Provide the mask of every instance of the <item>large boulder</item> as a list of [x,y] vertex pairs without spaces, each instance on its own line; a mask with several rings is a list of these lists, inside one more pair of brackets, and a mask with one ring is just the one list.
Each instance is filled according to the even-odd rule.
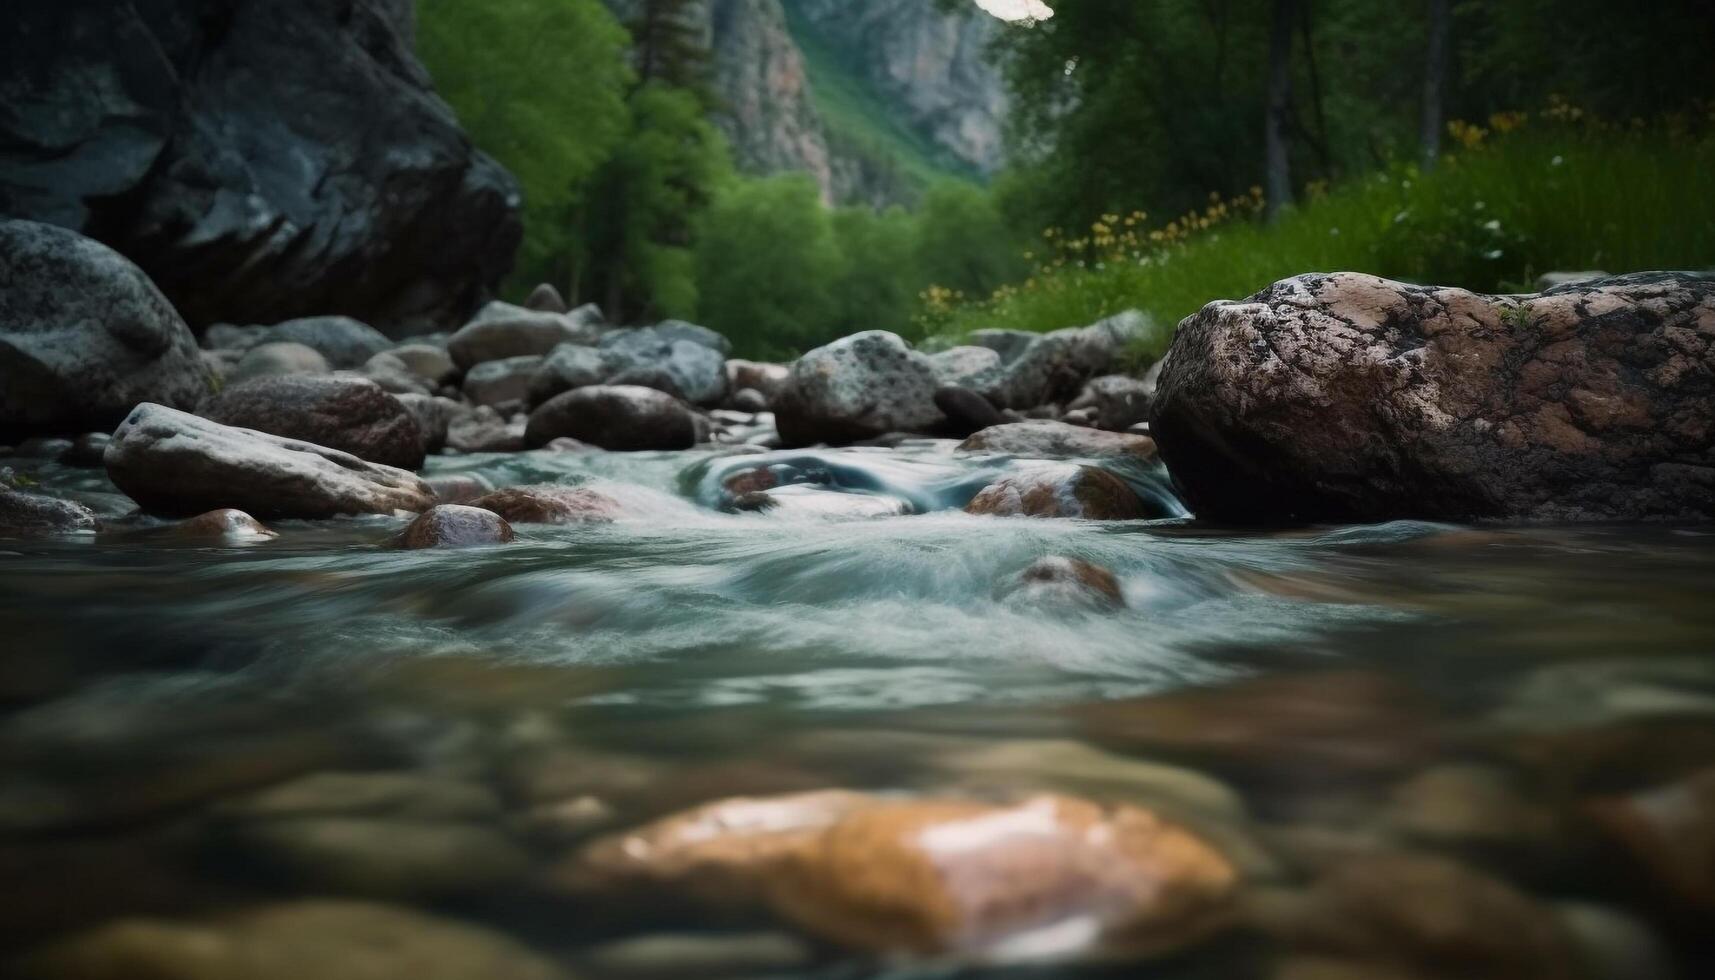
[[529,417],[525,432],[525,443],[532,448],[541,447],[557,438],[567,437],[616,451],[688,449],[697,442],[697,426],[689,409],[675,397],[649,387],[603,385],[581,388],[561,394],[540,405]]
[[516,357],[545,355],[564,343],[592,345],[600,338],[601,322],[586,308],[566,314],[537,311],[494,300],[483,307],[476,317],[456,332],[449,340],[447,349],[453,361],[464,370],[478,364]]
[[613,331],[600,338],[600,348],[608,366],[605,383],[617,385],[640,385],[666,392],[696,405],[711,406],[718,404],[727,394],[727,378],[724,363],[725,338],[711,330],[681,321],[667,321],[659,326]]
[[1571,284],[1530,296],[1492,296],[1448,288],[1412,286],[1352,272],[1286,279],[1241,302],[1214,302],[1181,324],[1158,390],[1150,428],[1185,501],[1200,517],[1241,522],[1424,519],[1600,520],[1606,519],[1706,520],[1715,515],[1715,277],[1675,273],[1645,273]]
[[410,4],[389,0],[110,0],[22,0],[7,7],[7,29],[0,33],[0,84],[9,110],[0,122],[0,211],[92,233],[141,265],[191,323],[267,323],[337,311],[397,333],[457,323],[485,298],[508,268],[520,236],[518,186],[495,162],[475,150],[411,51]]
[[854,334],[806,353],[794,363],[790,379],[773,404],[783,445],[800,446],[819,442],[840,443],[856,441],[898,431],[919,432],[937,429],[946,421],[933,396],[940,384],[933,362],[894,333],[874,330]]
[[372,462],[412,470],[422,467],[426,443],[416,415],[397,398],[369,380],[352,377],[287,375],[254,379],[228,387],[199,407],[199,414],[220,424],[258,431],[346,452]]
[[127,259],[97,242],[64,229],[28,221],[0,220],[0,423],[0,438],[42,431],[75,432],[110,428],[139,400],[189,407],[209,393],[211,382],[193,334],[147,276]]
[[260,517],[325,517],[343,514],[390,513],[396,510],[423,511],[436,503],[431,489],[411,472],[366,461],[337,450],[246,429],[231,427],[161,405],[147,403],[137,406],[115,432],[104,456],[108,475],[118,487],[149,511],[189,516],[216,508],[235,507]]

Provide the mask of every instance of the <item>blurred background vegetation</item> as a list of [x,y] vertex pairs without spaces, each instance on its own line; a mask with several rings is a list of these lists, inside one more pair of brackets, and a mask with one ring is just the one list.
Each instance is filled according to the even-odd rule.
[[864,144],[917,189],[910,207],[828,206],[808,175],[742,175],[712,119],[724,110],[712,86],[698,0],[505,0],[419,0],[419,48],[439,87],[478,143],[514,171],[525,189],[526,240],[512,286],[546,281],[626,322],[684,316],[723,331],[748,356],[786,357],[854,330],[881,328],[940,344],[979,326],[1055,330],[1136,306],[1167,326],[1139,357],[1158,355],[1173,323],[1211,299],[1241,297],[1295,272],[1347,269],[1484,290],[1521,290],[1547,270],[1706,267],[1715,263],[1715,107],[1715,5],[1699,0],[1058,0],[1052,20],[1004,29],[990,54],[1004,69],[1009,94],[1008,167],[988,182],[958,168],[889,117],[836,52],[805,44],[810,81],[838,139]]

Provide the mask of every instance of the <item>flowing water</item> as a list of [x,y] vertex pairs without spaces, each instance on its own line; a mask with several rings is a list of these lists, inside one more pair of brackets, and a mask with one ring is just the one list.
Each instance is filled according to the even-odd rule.
[[[550,482],[602,488],[624,504],[624,517],[607,525],[519,526],[517,542],[487,549],[403,552],[390,546],[402,518],[272,523],[280,537],[254,544],[183,541],[147,518],[117,520],[98,537],[0,543],[0,949],[10,953],[114,919],[197,920],[302,895],[374,898],[509,935],[578,976],[825,977],[989,975],[849,951],[775,921],[726,916],[723,909],[624,911],[556,890],[556,870],[588,840],[720,797],[836,787],[927,795],[1057,792],[1155,807],[1217,842],[1244,874],[1246,903],[1298,902],[1300,928],[1270,929],[1267,914],[1148,967],[1148,975],[1259,976],[1393,976],[1697,976],[1715,904],[1715,529],[1688,527],[1467,528],[1418,522],[1249,533],[1171,518],[1115,523],[971,517],[958,508],[1015,460],[956,457],[950,443],[926,441],[893,448],[791,453],[530,454],[432,458],[430,474],[476,473],[497,485]],[[311,817],[256,812],[263,791],[325,771],[420,778],[488,801],[448,814],[360,813],[376,837],[311,844],[257,827]],[[1115,573],[1124,608],[1035,601],[1013,589],[1020,572],[1045,555],[1084,559]],[[765,513],[722,512],[727,475],[770,463],[803,500]],[[100,472],[44,466],[33,474],[48,489],[122,512]],[[1328,898],[1331,868],[1371,866],[1384,882],[1358,915]],[[395,858],[383,844],[425,824],[466,834]],[[1121,471],[1163,513],[1184,515],[1159,472]],[[1399,855],[1455,870],[1422,887]],[[903,516],[845,515],[852,494]],[[323,814],[362,807],[337,793],[306,808]],[[1516,924],[1548,922],[1552,943]],[[1063,963],[1029,975],[1072,975]]]

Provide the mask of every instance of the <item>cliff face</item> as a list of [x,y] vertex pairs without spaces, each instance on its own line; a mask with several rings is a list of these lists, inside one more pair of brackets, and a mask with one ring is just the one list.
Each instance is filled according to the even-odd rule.
[[[795,170],[811,173],[830,202],[892,203],[912,197],[929,172],[992,174],[1003,162],[1001,137],[1007,102],[1000,74],[983,56],[1000,23],[978,11],[943,12],[927,0],[707,0],[706,8],[718,90],[726,107],[720,120],[742,168],[755,174]],[[839,103],[829,101],[837,87]],[[818,81],[831,91],[817,92]]]
[[925,0],[784,0],[840,54],[867,85],[911,128],[964,164],[987,175],[1002,164],[1002,126],[1008,105],[1000,73],[983,57],[1001,23],[970,6],[964,12],[946,13]]

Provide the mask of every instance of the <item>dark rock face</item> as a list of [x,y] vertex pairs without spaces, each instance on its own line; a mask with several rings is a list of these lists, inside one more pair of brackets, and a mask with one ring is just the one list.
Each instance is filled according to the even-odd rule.
[[432,490],[411,472],[362,460],[337,450],[219,423],[147,402],[136,407],[115,432],[104,456],[108,475],[121,490],[150,512],[191,516],[209,510],[234,507],[258,516],[320,518],[343,514],[390,513],[396,510],[422,511],[435,504]]
[[21,492],[0,487],[0,537],[27,537],[96,530],[98,521],[92,511],[78,503],[43,495]]
[[412,54],[404,5],[386,0],[22,0],[9,6],[0,44],[0,84],[8,111],[0,122],[0,212],[82,230],[138,262],[191,323],[269,323],[332,311],[355,316],[397,334],[463,321],[506,272],[520,236],[517,184],[496,163],[474,150]]
[[63,229],[33,222],[0,220],[0,438],[44,431],[71,433],[111,428],[140,400],[190,408],[212,388],[193,335],[163,296],[136,266],[102,244]]
[[290,375],[254,379],[225,389],[200,407],[199,414],[219,423],[326,446],[378,463],[411,470],[422,467],[426,443],[415,414],[396,398],[371,381],[359,378]]
[[422,513],[409,524],[399,539],[399,547],[409,550],[467,547],[506,543],[514,540],[514,532],[506,520],[491,511],[472,506],[442,503]]
[[1649,272],[1574,284],[1523,297],[1486,296],[1455,289],[1411,286],[1349,272],[1287,279],[1240,303],[1213,303],[1182,323],[1161,380],[1150,428],[1186,502],[1200,517],[1241,522],[1389,520],[1397,518],[1551,520],[1706,520],[1715,514],[1715,277]]
[[569,437],[610,450],[622,451],[687,449],[697,441],[696,423],[686,405],[669,395],[651,388],[631,386],[592,386],[566,392],[547,401],[530,415],[525,434],[525,443],[536,448],[560,437]]

